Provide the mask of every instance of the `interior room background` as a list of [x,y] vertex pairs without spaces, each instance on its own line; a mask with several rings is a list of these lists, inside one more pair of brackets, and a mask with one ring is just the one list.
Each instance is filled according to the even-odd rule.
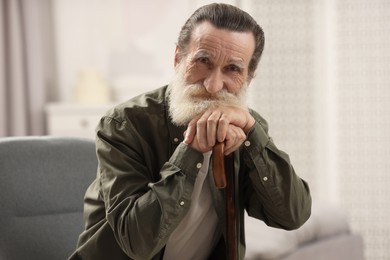
[[[277,0],[234,0],[222,2],[235,4],[253,15],[265,31],[265,50],[255,79],[248,90],[249,104],[263,115],[269,122],[271,135],[280,148],[288,152],[298,174],[310,183],[314,200],[333,202],[346,210],[353,231],[363,234],[366,260],[390,259],[390,201],[390,133],[390,43],[390,0]],[[107,107],[145,91],[167,84],[173,73],[173,57],[176,39],[181,26],[196,8],[212,1],[190,0],[24,0],[0,0],[0,136],[53,134],[50,129],[48,114],[59,107],[79,112],[91,109],[98,119]]]

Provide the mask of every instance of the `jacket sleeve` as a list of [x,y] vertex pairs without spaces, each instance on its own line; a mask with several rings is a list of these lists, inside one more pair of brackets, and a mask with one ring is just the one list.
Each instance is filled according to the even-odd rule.
[[97,129],[97,154],[99,166],[101,196],[105,204],[106,218],[113,231],[115,238],[122,249],[130,258],[139,259],[150,259],[162,249],[171,233],[189,209],[191,196],[197,173],[199,169],[199,164],[203,162],[203,155],[183,143],[179,145],[170,158],[159,171],[160,179],[156,180],[156,173],[151,172],[154,166],[149,164],[154,161],[149,158],[154,155],[142,149],[148,144],[127,121],[120,122],[106,116],[101,122]]
[[249,215],[262,220],[268,225],[289,230],[299,228],[310,217],[311,211],[311,197],[308,184],[296,174],[287,154],[277,148],[268,134],[268,126],[265,120],[256,113],[252,111],[252,115],[257,119],[255,124],[248,134],[247,139],[243,147],[243,154],[244,166],[241,171],[240,176],[244,181],[245,206]]

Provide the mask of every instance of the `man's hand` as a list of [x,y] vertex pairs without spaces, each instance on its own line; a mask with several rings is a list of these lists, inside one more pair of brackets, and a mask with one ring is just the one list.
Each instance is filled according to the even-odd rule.
[[239,148],[246,138],[246,134],[251,128],[255,122],[254,118],[246,110],[234,107],[227,107],[226,106],[209,109],[201,115],[191,120],[186,131],[184,142],[200,152],[206,152],[211,150],[217,141],[220,142],[225,142],[225,155],[229,154]]

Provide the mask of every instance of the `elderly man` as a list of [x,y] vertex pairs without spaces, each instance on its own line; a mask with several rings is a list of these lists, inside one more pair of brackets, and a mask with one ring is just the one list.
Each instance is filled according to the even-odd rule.
[[263,31],[251,16],[234,6],[223,4],[212,4],[198,8],[181,29],[174,58],[175,76],[169,85],[134,98],[114,108],[105,115],[98,126],[96,144],[99,164],[97,178],[87,190],[85,198],[85,231],[80,235],[77,250],[69,259],[225,259],[226,233],[223,225],[225,216],[224,205],[224,193],[216,188],[211,173],[212,149],[217,142],[225,142],[225,154],[233,154],[238,198],[237,216],[239,225],[238,244],[239,259],[243,259],[245,254],[244,211],[271,226],[286,229],[296,229],[310,217],[311,201],[308,185],[296,175],[287,155],[276,147],[269,136],[267,122],[257,113],[245,105],[245,93],[254,74],[264,46]]

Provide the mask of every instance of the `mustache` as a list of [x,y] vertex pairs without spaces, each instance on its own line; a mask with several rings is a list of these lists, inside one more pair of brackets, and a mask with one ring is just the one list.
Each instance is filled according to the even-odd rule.
[[193,100],[194,101],[198,100],[201,101],[220,101],[228,99],[232,99],[236,98],[234,94],[229,93],[227,90],[223,89],[215,93],[211,93],[206,90],[201,84],[192,84],[186,86],[183,91],[185,96]]

